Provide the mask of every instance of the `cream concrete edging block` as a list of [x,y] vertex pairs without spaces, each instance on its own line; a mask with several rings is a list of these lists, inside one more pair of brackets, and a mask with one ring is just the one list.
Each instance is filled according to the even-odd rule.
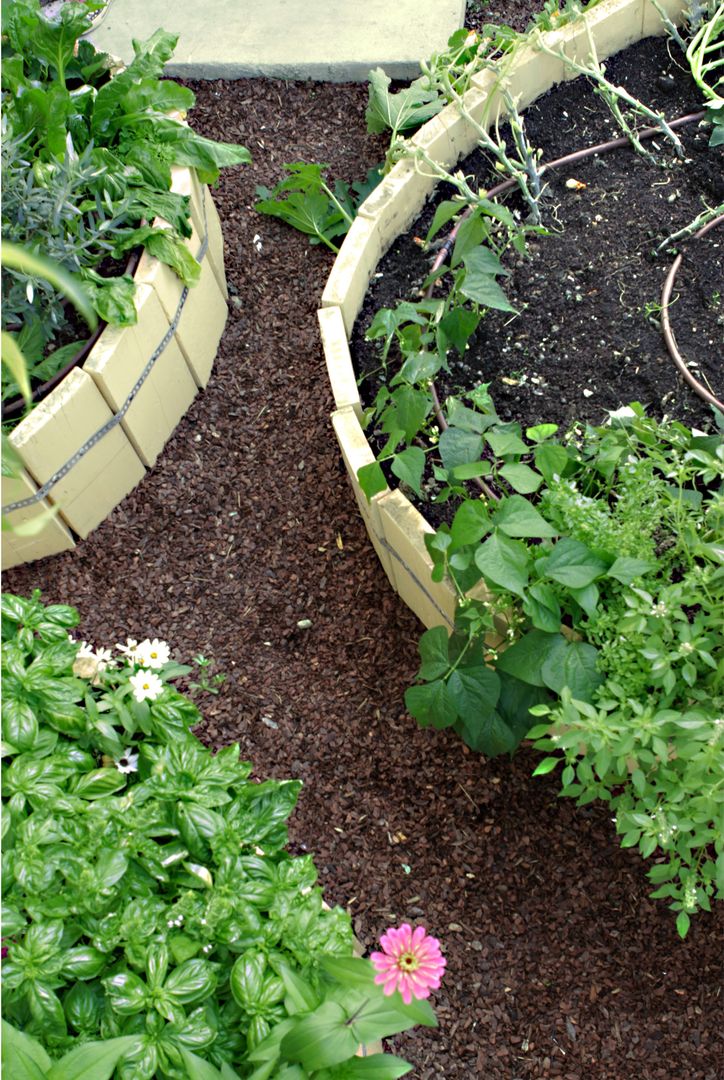
[[[33,497],[78,453],[80,458],[45,493],[47,497],[7,514],[10,522],[20,526],[56,507],[58,516],[46,515],[44,528],[33,537],[4,532],[2,560],[3,569],[73,548],[75,535],[85,538],[143,478],[198,392],[208,381],[227,315],[221,226],[208,189],[200,185],[193,169],[173,168],[173,190],[190,197],[192,234],[187,246],[196,258],[201,250],[204,226],[209,234],[199,284],[187,293],[176,329],[172,331],[184,286],[169,267],[144,253],[135,276],[138,323],[126,328],[106,327],[82,369],[77,368],[16,427],[9,438],[25,469],[19,479],[2,478],[3,508]],[[155,351],[159,352],[131,403],[125,408],[131,392]],[[109,430],[98,436],[101,427],[126,409]]]
[[173,165],[171,172],[172,176],[171,192],[187,196],[190,200],[190,208],[192,225],[199,237],[207,236],[208,244],[206,256],[211,264],[220,289],[225,299],[229,299],[224,266],[224,255],[223,238],[220,219],[208,187],[200,184],[195,170]]
[[424,535],[434,533],[433,529],[416,508],[399,490],[388,492],[380,502],[379,513],[385,540],[392,554],[396,590],[402,599],[428,627],[444,623],[451,630],[454,624],[456,604],[455,592],[449,581],[433,582],[431,578],[433,563],[424,542]]
[[[151,467],[195,397],[197,388],[175,336],[172,334],[120,423],[145,467]],[[113,412],[118,413],[147,363],[151,352],[159,346],[169,331],[169,321],[154,290],[147,284],[137,284],[135,302],[139,322],[134,326],[123,328],[107,328],[85,362],[84,369],[94,380]]]
[[369,503],[361,488],[357,475],[359,468],[374,461],[374,456],[355,412],[350,405],[333,413],[331,419],[350,482],[369,537],[391,584],[396,588],[396,583],[390,553],[386,550],[383,530],[380,519],[379,503],[388,492],[376,494]]
[[[56,516],[50,517],[52,508],[46,500],[41,500],[28,507],[14,512],[8,516],[8,521],[14,530],[24,527],[41,518],[44,520],[43,529],[32,535],[24,535],[18,531],[7,531],[3,533],[3,570],[48,555],[72,549],[75,545],[71,534],[65,525]],[[18,502],[36,493],[38,489],[24,471],[17,477],[4,477],[2,486],[3,502]]]
[[[90,437],[112,418],[112,412],[90,376],[83,370],[75,367],[59,385],[11,434],[10,442],[39,486],[51,479],[57,469],[72,457]],[[59,506],[62,519],[80,536],[85,538],[118,504],[145,475],[144,466],[121,428],[118,424],[98,441],[49,492],[50,501]]]
[[[203,388],[208,382],[228,313],[227,305],[210,262],[205,257],[201,263],[200,281],[188,291],[175,333],[176,338],[197,386]],[[182,282],[171,268],[144,252],[135,276],[136,282],[151,285],[160,301],[169,322],[175,318],[184,287]],[[196,258],[203,242],[192,223],[192,235],[186,242],[189,250]]]
[[[337,408],[332,420],[358,506],[372,542],[389,579],[404,601],[428,627],[438,625],[453,626],[456,602],[450,582],[434,583],[431,579],[432,562],[424,543],[424,535],[434,530],[400,490],[382,492],[368,502],[357,480],[357,470],[375,459],[361,425],[362,413],[347,344],[378,261],[397,236],[407,230],[437,182],[423,173],[424,162],[399,161],[366,200],[341,247],[322,297],[322,310],[319,315],[324,352]],[[576,76],[560,56],[552,56],[533,43],[520,48],[497,72],[483,71],[474,77],[464,103],[475,122],[492,127],[502,110],[501,80],[521,110],[557,83]],[[589,27],[573,24],[543,36],[547,45],[570,59],[585,61],[590,54],[589,32],[600,60],[645,37],[666,32],[661,17],[651,0],[604,0],[585,16]],[[424,126],[411,141],[447,169],[476,145],[475,129],[452,103]],[[681,22],[684,0],[661,0],[661,6],[673,22]]]
[[342,315],[340,307],[319,308],[318,319],[327,369],[336,408],[341,409],[347,406],[352,407],[359,421],[363,423],[363,414]]
[[334,264],[322,296],[322,307],[336,306],[340,307],[348,339],[351,334],[355,319],[361,307],[371,277],[383,252],[378,223],[358,216],[349,230]]

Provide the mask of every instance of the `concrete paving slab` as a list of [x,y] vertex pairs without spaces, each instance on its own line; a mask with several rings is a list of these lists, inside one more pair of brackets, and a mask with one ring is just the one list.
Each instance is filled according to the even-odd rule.
[[174,59],[167,67],[166,74],[192,78],[223,78],[266,77],[337,82],[366,80],[370,69],[381,65],[392,78],[409,79],[419,76],[419,60],[444,47],[450,35],[463,24],[466,0],[251,0],[113,0],[102,24],[89,35],[96,46],[128,61],[133,57],[132,38],[145,39],[160,27],[180,35]]

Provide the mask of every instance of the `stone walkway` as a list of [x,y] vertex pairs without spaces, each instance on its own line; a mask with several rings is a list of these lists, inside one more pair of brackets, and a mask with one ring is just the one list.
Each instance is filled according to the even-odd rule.
[[463,24],[465,0],[255,0],[113,0],[107,14],[90,36],[95,45],[128,61],[133,57],[132,38],[145,39],[159,27],[179,34],[179,43],[167,74],[193,78],[233,78],[265,76],[288,79],[310,79],[337,82],[366,80],[370,68],[381,66],[392,78],[409,79],[419,75],[419,60],[444,47],[450,35]]

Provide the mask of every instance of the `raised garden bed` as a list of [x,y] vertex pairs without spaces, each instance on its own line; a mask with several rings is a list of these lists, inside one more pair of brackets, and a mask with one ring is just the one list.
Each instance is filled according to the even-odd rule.
[[[375,459],[361,424],[362,410],[348,344],[371,278],[380,271],[368,312],[385,305],[386,271],[378,266],[384,251],[414,222],[436,183],[408,160],[397,164],[363,206],[342,247],[324,293],[320,321],[327,363],[337,408],[332,421],[371,541],[394,588],[427,626],[453,625],[456,596],[449,581],[431,581],[432,562],[423,541],[432,528],[401,490],[381,492],[368,501],[358,482],[358,470]],[[571,382],[565,361],[541,375],[537,372],[553,334],[566,340],[560,325],[554,331],[542,313],[543,328],[532,319],[530,327],[527,319],[518,321],[499,313],[485,321],[480,335],[481,370],[456,373],[470,377],[470,387],[489,380],[497,362],[489,341],[496,340],[500,381],[491,391],[503,389],[502,417],[532,423],[550,419],[561,422],[605,415],[603,410],[621,405],[621,386],[610,386],[610,371],[600,371],[600,356],[593,354],[591,372],[582,369],[572,349],[570,362],[580,380],[580,396],[560,389]],[[594,163],[576,167],[575,177],[590,174],[590,183],[574,192],[564,188],[567,204],[574,202],[579,215],[564,226],[563,241],[569,245],[560,255],[559,240],[541,239],[531,262],[523,270],[514,300],[535,307],[535,290],[548,286],[561,292],[561,303],[578,319],[577,283],[553,279],[537,265],[540,247],[559,264],[557,275],[572,277],[566,261],[572,245],[583,282],[596,277],[595,250],[587,258],[577,240],[577,229],[584,225],[587,242],[604,223],[604,215],[584,201],[594,193],[601,166]],[[661,17],[649,0],[604,0],[585,16],[600,59],[642,39],[664,33]],[[507,87],[521,110],[571,75],[562,60],[529,45],[516,53],[507,75]],[[472,150],[477,141],[473,128],[452,104],[420,130],[411,142],[448,169]],[[595,338],[599,348],[628,379],[636,365],[633,347],[628,347],[629,323],[622,313],[618,327],[591,335],[579,329],[579,336]],[[464,100],[471,115],[490,126],[503,105],[495,74],[487,71],[476,76]],[[391,289],[397,302],[419,287],[430,266],[418,258],[410,264],[413,243],[400,244],[401,257],[391,256]],[[588,38],[578,22],[545,35],[546,43],[572,57],[581,56]],[[693,394],[681,393],[673,367],[665,369],[663,398],[677,389],[677,396],[689,402],[683,418],[698,420],[711,413]],[[716,175],[715,155],[711,154],[700,192],[693,191],[690,206],[695,207],[700,193],[711,198],[721,181]],[[571,134],[561,122],[552,152],[562,153],[571,149]],[[651,397],[657,384],[648,383],[638,395],[633,384],[630,399]],[[654,314],[658,291],[642,282],[652,309]],[[717,356],[713,331],[701,336],[711,340],[711,368],[715,368]],[[572,172],[553,180],[553,190],[559,193]],[[672,2],[667,9],[673,19],[680,17],[681,5]],[[589,136],[588,142],[602,141],[612,135],[609,129],[601,138]],[[548,416],[546,394],[557,404]],[[466,352],[465,367],[471,369],[474,362]],[[570,88],[562,88],[572,107]],[[526,407],[522,387],[526,388],[530,403]],[[522,354],[530,370],[517,357]]]
[[198,183],[193,170],[176,168],[173,190],[191,196],[193,234],[187,245],[201,263],[201,277],[195,288],[188,290],[169,267],[144,253],[135,275],[138,323],[131,327],[105,329],[82,367],[76,368],[12,431],[9,442],[24,465],[19,477],[2,477],[2,511],[12,526],[25,526],[44,516],[45,522],[39,533],[5,532],[2,569],[74,548],[76,537],[85,538],[144,477],[202,386],[206,386],[227,315],[221,226],[208,189]]

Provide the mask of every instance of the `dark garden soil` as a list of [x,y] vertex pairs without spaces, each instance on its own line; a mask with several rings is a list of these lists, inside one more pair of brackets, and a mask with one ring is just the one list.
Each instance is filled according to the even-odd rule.
[[74,603],[83,612],[82,634],[98,645],[149,635],[168,639],[180,660],[201,652],[216,659],[229,677],[218,697],[203,696],[201,738],[216,747],[237,741],[259,776],[300,777],[306,782],[290,829],[294,849],[314,852],[327,900],[349,905],[359,937],[370,948],[388,924],[420,920],[442,940],[449,967],[437,999],[440,1028],[395,1040],[419,1078],[512,1080],[551,1077],[579,1080],[717,1080],[724,1057],[720,992],[724,910],[697,916],[686,941],[680,943],[666,905],[647,899],[650,889],[639,857],[620,848],[605,806],[578,809],[557,798],[555,778],[530,779],[537,756],[525,749],[512,762],[475,757],[453,734],[421,731],[404,712],[403,693],[416,671],[419,624],[394,596],[371,551],[339,460],[328,417],[332,404],[317,334],[315,310],[333,258],[278,222],[252,212],[255,184],[274,185],[285,161],[329,161],[336,176],[358,179],[382,156],[383,144],[366,136],[363,116],[366,94],[364,87],[250,81],[199,83],[192,123],[205,134],[248,144],[255,164],[226,172],[215,195],[223,222],[230,293],[229,319],[209,388],[196,401],[147,478],[76,551],[6,573],[4,589],[24,593],[39,585],[48,601]]
[[[657,137],[659,165],[648,164],[626,147],[546,174],[541,218],[550,235],[530,238],[528,256],[503,259],[512,275],[502,283],[519,316],[490,311],[482,321],[464,355],[450,354],[450,372],[440,378],[440,393],[458,392],[486,382],[502,420],[519,420],[524,427],[549,420],[568,428],[574,421],[603,422],[607,412],[637,399],[655,416],[672,415],[692,426],[708,426],[714,421],[710,407],[686,385],[669,358],[659,324],[661,290],[673,256],[653,253],[659,243],[694,219],[705,208],[724,200],[724,147],[708,148],[708,131],[693,123],[680,131],[685,157],[679,158]],[[697,375],[721,398],[724,388],[724,227],[684,245],[685,263],[679,275],[670,314],[679,347]],[[553,89],[524,113],[531,146],[542,148],[544,162],[621,135],[609,111],[582,78]],[[364,333],[378,308],[395,306],[399,299],[418,299],[434,255],[425,255],[413,239],[426,236],[435,205],[454,190],[443,184],[408,234],[395,243],[380,265],[354,332],[354,352],[359,372],[379,370],[378,342],[364,342]],[[622,53],[607,65],[607,77],[673,119],[699,110],[696,87],[681,67],[680,56],[662,39],[650,39]],[[499,181],[484,153],[476,151],[460,165],[474,188],[492,187]],[[367,395],[371,401],[378,386],[374,378]],[[577,191],[565,186],[572,179],[581,185]]]

